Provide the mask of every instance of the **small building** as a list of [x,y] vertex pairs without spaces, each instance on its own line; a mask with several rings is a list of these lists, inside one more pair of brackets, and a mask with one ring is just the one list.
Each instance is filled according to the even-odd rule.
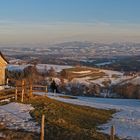
[[5,84],[5,70],[8,63],[8,62],[2,53],[0,51],[0,90],[3,89],[3,88]]

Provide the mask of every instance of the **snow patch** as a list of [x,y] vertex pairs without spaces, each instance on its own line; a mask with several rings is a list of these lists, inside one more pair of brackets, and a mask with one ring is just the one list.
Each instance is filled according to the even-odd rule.
[[71,73],[80,74],[84,74],[92,72],[89,70],[88,71],[84,71],[74,72]]
[[23,71],[26,67],[30,66],[30,64],[26,65],[11,65],[11,64],[7,66],[7,70],[12,71]]
[[118,71],[106,70],[99,70],[102,72],[106,73],[110,78],[114,75],[123,76],[123,73]]
[[39,134],[40,129],[37,123],[33,121],[32,122],[32,118],[29,113],[29,112],[34,109],[31,105],[27,105],[18,103],[9,103],[9,104],[1,106],[0,107],[0,123],[4,124],[7,128],[12,129],[22,129],[28,131],[34,132],[38,132]]
[[43,64],[39,64],[36,66],[39,71],[44,72],[46,70],[48,70],[52,68],[57,72],[60,72],[64,69],[72,68],[72,66],[62,65],[57,65]]

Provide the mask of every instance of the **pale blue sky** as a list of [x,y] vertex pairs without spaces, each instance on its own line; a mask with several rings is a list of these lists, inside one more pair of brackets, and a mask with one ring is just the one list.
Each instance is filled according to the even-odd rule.
[[30,43],[34,42],[41,43],[45,43],[59,41],[79,40],[100,41],[104,42],[117,41],[139,41],[140,35],[140,19],[139,15],[140,11],[140,0],[0,0],[0,42],[16,42],[14,43],[21,42]]

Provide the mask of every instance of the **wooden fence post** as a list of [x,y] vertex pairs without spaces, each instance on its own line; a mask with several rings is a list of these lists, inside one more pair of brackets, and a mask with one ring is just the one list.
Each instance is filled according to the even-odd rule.
[[7,77],[6,84],[7,86],[9,82],[9,79]]
[[40,140],[44,140],[44,133],[45,121],[45,115],[42,115],[41,128],[41,136]]
[[17,84],[16,83],[15,92],[15,99],[17,102],[17,92],[18,92],[17,88]]
[[115,140],[115,128],[113,124],[111,127],[110,136],[110,140]]
[[26,81],[22,80],[22,93],[21,102],[25,101],[24,100],[24,96],[25,88],[24,90],[25,82]]
[[32,87],[33,89],[32,83],[31,81],[30,86],[30,92],[29,96],[32,97],[33,93]]

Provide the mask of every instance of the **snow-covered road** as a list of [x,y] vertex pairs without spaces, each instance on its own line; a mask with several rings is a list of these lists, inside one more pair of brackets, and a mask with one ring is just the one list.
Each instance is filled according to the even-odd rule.
[[55,97],[50,94],[49,93],[49,97],[52,98],[57,99],[57,100],[69,103],[88,106],[103,109],[115,109],[119,111],[117,113],[113,115],[113,119],[109,121],[108,122],[108,123],[101,126],[99,126],[103,129],[102,132],[107,133],[109,134],[111,125],[115,125],[116,133],[116,135],[120,137],[121,138],[129,139],[130,140],[140,140],[140,100],[122,99],[114,99],[100,98],[82,97],[76,97],[79,99],[66,99],[55,96]]

